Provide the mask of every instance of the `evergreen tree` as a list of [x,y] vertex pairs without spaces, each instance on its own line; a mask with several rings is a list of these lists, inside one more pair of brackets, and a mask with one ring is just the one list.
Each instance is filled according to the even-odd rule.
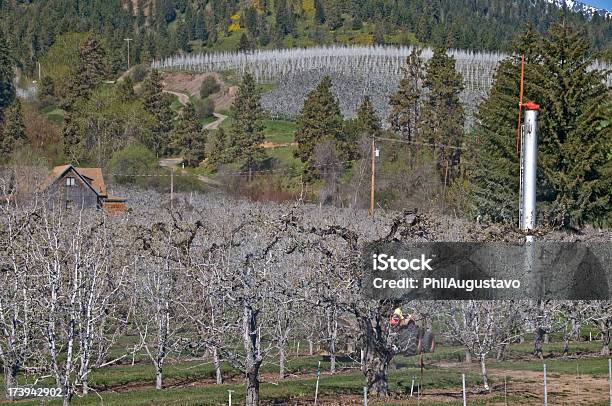
[[13,61],[10,55],[7,43],[4,36],[0,34],[0,124],[2,123],[3,117],[3,112],[12,102],[15,96],[15,91],[13,83],[13,78],[14,74],[13,69]]
[[192,52],[191,44],[189,42],[189,34],[187,26],[184,22],[180,21],[177,26],[176,34],[177,44],[178,48],[185,52]]
[[389,103],[391,110],[389,119],[393,130],[399,134],[403,139],[414,141],[418,139],[418,125],[420,118],[420,108],[424,75],[423,70],[423,63],[421,57],[421,49],[413,47],[411,53],[407,58],[405,67],[403,69],[403,77],[400,82],[397,92],[390,97]]
[[460,157],[459,149],[463,142],[464,111],[460,101],[459,95],[463,88],[462,76],[455,69],[455,59],[447,54],[444,48],[436,48],[432,57],[428,63],[424,80],[424,86],[428,91],[428,96],[423,105],[420,126],[422,137],[426,142],[434,145],[433,152],[437,159],[437,165],[446,186],[454,176]]
[[170,108],[170,102],[167,96],[162,93],[162,81],[161,74],[156,70],[152,70],[149,78],[143,82],[142,98],[144,103],[145,110],[151,114],[155,120],[150,140],[143,140],[145,146],[159,155],[165,152],[165,146],[167,137],[172,127],[172,121],[174,114]]
[[171,138],[171,144],[172,148],[183,156],[183,162],[190,167],[195,167],[199,166],[205,156],[206,136],[196,112],[194,105],[189,102],[184,108],[181,117],[175,123]]
[[[610,100],[610,91],[603,83],[604,72],[590,70],[593,58],[588,45],[581,33],[572,31],[568,25],[557,24],[552,27],[545,38],[537,43],[532,30],[516,40],[517,51],[526,53],[524,100],[532,100],[540,104],[538,139],[538,208],[540,215],[558,226],[579,227],[586,222],[610,225],[612,178],[611,156],[612,146],[612,134],[610,128],[601,125],[601,117],[606,116],[606,100]],[[516,222],[518,217],[519,165],[516,143],[517,105],[520,76],[520,58],[509,58],[501,63],[498,67],[490,97],[479,108],[477,126],[468,141],[465,168],[473,190],[475,213],[493,221]]]
[[343,118],[340,109],[338,100],[331,90],[332,82],[330,77],[326,75],[317,87],[307,94],[304,103],[297,120],[298,129],[295,135],[295,139],[298,144],[296,155],[305,165],[305,171],[310,176],[316,176],[314,163],[315,161],[314,152],[317,145],[327,141],[334,142],[338,151],[346,151],[344,135],[342,131],[343,123]]
[[321,0],[314,0],[315,14],[315,21],[320,24],[321,24],[325,23],[326,19],[324,7]]
[[382,128],[381,121],[376,112],[372,104],[369,96],[365,96],[357,111],[357,115],[356,119],[359,127],[362,133],[370,137],[376,137],[380,135]]
[[0,128],[0,157],[8,158],[16,148],[24,143],[27,139],[21,106],[21,103],[18,98],[14,98],[13,101],[4,112],[4,117],[3,128]]
[[605,72],[589,70],[595,59],[583,32],[573,30],[569,24],[554,24],[542,42],[541,51],[541,68],[537,72],[537,82],[541,92],[537,100],[542,106],[538,147],[538,158],[542,179],[539,189],[547,217],[556,226],[580,227],[586,222],[596,222],[612,224],[612,165],[608,156],[612,148],[612,130],[598,127],[598,117],[612,97],[611,90],[605,86]]
[[234,121],[230,133],[233,144],[230,153],[233,158],[243,162],[243,168],[249,170],[249,180],[252,178],[251,171],[256,169],[265,158],[265,153],[261,145],[264,141],[264,135],[263,112],[260,102],[260,95],[253,77],[248,71],[244,75],[233,103],[231,111]]
[[68,96],[65,105],[69,110],[72,103],[79,99],[87,99],[97,86],[102,83],[108,72],[106,53],[105,49],[95,35],[90,34],[80,47],[78,64],[72,74],[69,86]]
[[208,39],[209,34],[207,30],[206,25],[205,19],[203,14],[199,9],[196,16],[195,25],[195,38],[200,40],[204,42],[205,44]]
[[208,137],[208,142],[206,146],[206,152],[207,164],[211,169],[216,170],[220,164],[227,162],[226,152],[227,144],[227,138],[225,132],[222,127],[216,130],[211,132]]
[[246,33],[243,32],[240,37],[240,38],[237,50],[243,52],[247,52],[253,50],[253,45],[249,39]]

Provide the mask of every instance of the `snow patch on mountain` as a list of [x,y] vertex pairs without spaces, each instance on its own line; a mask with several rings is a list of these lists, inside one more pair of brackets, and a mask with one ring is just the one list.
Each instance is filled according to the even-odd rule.
[[565,4],[569,10],[576,12],[581,13],[591,18],[596,13],[603,17],[612,18],[612,12],[608,10],[595,7],[578,1],[570,0],[546,0],[547,2],[555,5],[560,8]]

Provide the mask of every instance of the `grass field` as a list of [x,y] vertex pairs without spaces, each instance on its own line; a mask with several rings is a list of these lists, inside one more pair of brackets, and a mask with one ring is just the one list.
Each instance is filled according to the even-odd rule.
[[[512,345],[507,354],[509,359],[497,362],[493,359],[488,361],[491,394],[481,391],[482,380],[478,363],[467,364],[460,362],[464,352],[463,347],[439,346],[434,353],[424,355],[425,368],[421,374],[419,357],[396,356],[390,367],[389,378],[391,399],[371,399],[371,404],[382,405],[461,405],[461,375],[466,374],[469,405],[531,405],[542,404],[542,366],[547,363],[550,404],[577,404],[606,405],[608,363],[606,358],[599,357],[600,341],[572,343],[570,358],[561,357],[562,343],[545,344],[545,360],[530,359],[532,343]],[[245,393],[240,372],[226,364],[221,367],[228,383],[221,385],[214,384],[214,368],[204,358],[169,362],[164,369],[164,390],[154,390],[154,369],[146,358],[140,357],[135,364],[116,365],[92,372],[90,382],[95,392],[85,397],[75,397],[73,405],[96,405],[100,404],[121,406],[178,404],[183,405],[216,405],[227,404],[228,389],[233,391],[233,403],[240,404],[244,401]],[[278,379],[278,366],[273,359],[263,365],[261,371],[261,399],[263,404],[312,404],[316,378],[316,368],[321,356],[295,355],[287,363],[287,379]],[[356,362],[337,363],[338,372],[334,375],[328,373],[330,363],[322,361],[319,388],[320,404],[360,404],[364,378]],[[410,395],[413,378],[416,386],[421,381],[422,396],[418,401]],[[40,401],[25,400],[12,404],[25,405],[40,405]],[[50,405],[60,404],[59,399],[43,403]]]

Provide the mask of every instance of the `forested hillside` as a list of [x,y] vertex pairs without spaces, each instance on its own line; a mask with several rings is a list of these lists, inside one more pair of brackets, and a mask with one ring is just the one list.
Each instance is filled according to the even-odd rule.
[[59,35],[70,32],[94,31],[103,37],[115,72],[125,67],[127,49],[124,39],[131,38],[131,58],[134,63],[145,62],[181,51],[228,50],[274,47],[312,46],[319,44],[406,44],[443,45],[450,48],[509,51],[512,39],[527,22],[542,34],[554,22],[564,16],[566,22],[584,29],[584,34],[595,48],[609,50],[612,33],[612,21],[595,14],[592,18],[553,6],[544,0],[417,0],[400,2],[391,0],[259,0],[250,1],[230,0],[95,0],[83,2],[64,0],[2,0],[0,27],[18,63],[32,73],[37,62],[57,40]]

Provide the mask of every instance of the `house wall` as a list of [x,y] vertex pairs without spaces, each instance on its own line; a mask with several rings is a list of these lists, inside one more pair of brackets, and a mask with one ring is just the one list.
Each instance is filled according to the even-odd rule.
[[[78,209],[83,208],[93,208],[98,207],[99,203],[97,194],[86,184],[85,184],[75,172],[71,170],[59,179],[51,186],[53,198],[52,201],[62,204],[64,208],[71,207]],[[74,178],[74,186],[67,186],[67,178]]]

